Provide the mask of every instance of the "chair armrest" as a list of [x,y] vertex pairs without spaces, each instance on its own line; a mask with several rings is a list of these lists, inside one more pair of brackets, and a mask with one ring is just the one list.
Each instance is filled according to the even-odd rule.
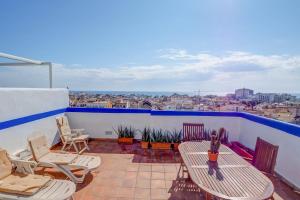
[[85,131],[85,129],[71,129],[71,133],[77,134],[78,135],[82,135]]
[[34,171],[37,166],[37,163],[34,161],[28,161],[12,158],[10,158],[10,159],[12,163],[16,168],[16,171],[20,173],[27,174],[34,174]]

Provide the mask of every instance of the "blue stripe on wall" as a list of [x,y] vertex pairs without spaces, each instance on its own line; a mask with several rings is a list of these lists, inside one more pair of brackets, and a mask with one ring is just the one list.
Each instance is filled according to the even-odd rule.
[[293,124],[280,121],[259,116],[248,113],[239,113],[240,117],[241,117],[248,120],[261,124],[277,129],[283,131],[292,135],[300,137],[300,126],[298,125]]
[[99,108],[80,108],[68,107],[70,108],[65,108],[32,115],[2,122],[0,122],[0,130],[27,123],[59,114],[66,112],[71,112],[94,113],[117,113],[121,114],[122,113],[145,114],[149,114],[153,116],[210,116],[231,117],[240,117],[254,122],[274,128],[283,131],[292,135],[300,137],[300,126],[271,119],[251,114],[247,113],[237,112],[210,112],[188,111],[157,111],[142,109],[121,109]]
[[63,109],[59,109],[46,112],[35,114],[23,117],[10,120],[2,122],[0,122],[0,130],[1,130],[15,126],[23,124],[34,121],[45,118],[59,114],[64,113],[66,110],[66,108],[61,108]]
[[151,110],[143,109],[134,109],[116,108],[118,109],[112,108],[84,108],[74,107],[70,107],[66,109],[66,112],[76,112],[93,113],[151,113]]

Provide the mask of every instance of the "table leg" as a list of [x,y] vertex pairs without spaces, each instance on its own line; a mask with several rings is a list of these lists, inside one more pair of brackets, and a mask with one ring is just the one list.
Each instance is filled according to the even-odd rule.
[[212,195],[210,193],[206,192],[205,195],[205,199],[208,200],[212,200]]

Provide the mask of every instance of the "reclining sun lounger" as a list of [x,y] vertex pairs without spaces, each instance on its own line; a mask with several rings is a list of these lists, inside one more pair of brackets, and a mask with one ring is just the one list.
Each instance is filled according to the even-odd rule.
[[[58,153],[50,152],[49,148],[47,144],[46,136],[42,135],[28,139],[29,145],[34,159],[37,163],[38,166],[45,167],[52,167],[62,172],[67,176],[75,183],[82,183],[84,180],[86,174],[95,169],[99,167],[101,163],[101,160],[99,156],[80,155],[69,153]],[[83,175],[80,177],[75,176],[71,171],[77,169],[83,170]]]
[[[72,195],[74,194],[76,188],[75,184],[70,181],[62,180],[55,180],[48,176],[45,176],[33,174],[27,174],[21,173],[17,167],[15,171],[12,167],[15,167],[15,162],[18,162],[20,165],[19,161],[10,160],[6,151],[0,148],[0,199],[3,200],[61,200],[72,199]],[[27,164],[31,164],[28,161]],[[26,162],[23,163],[26,164]]]
[[[88,144],[87,144],[89,137],[90,136],[84,133],[86,131],[83,129],[72,129],[70,128],[68,119],[66,116],[56,117],[56,121],[58,128],[61,140],[63,144],[63,146],[61,150],[63,150],[71,148],[73,146],[75,150],[78,154],[80,154],[86,150],[89,150]],[[79,144],[80,146],[81,142],[84,146],[85,147],[80,150],[78,148],[76,144]]]

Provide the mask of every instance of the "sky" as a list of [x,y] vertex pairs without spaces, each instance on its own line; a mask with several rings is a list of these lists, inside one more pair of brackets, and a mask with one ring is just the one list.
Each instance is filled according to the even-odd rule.
[[[54,87],[68,87],[72,90],[154,91],[181,91],[186,92],[201,91],[210,93],[225,92],[232,92],[237,88],[245,87],[253,89],[257,92],[300,92],[300,0],[286,0],[176,0],[111,0],[107,1],[97,0],[82,1],[78,0],[28,0],[24,1],[12,0],[2,0],[0,4],[0,52],[12,54],[33,59],[53,62],[53,81]],[[0,67],[0,87],[47,87],[48,69],[44,67]]]

